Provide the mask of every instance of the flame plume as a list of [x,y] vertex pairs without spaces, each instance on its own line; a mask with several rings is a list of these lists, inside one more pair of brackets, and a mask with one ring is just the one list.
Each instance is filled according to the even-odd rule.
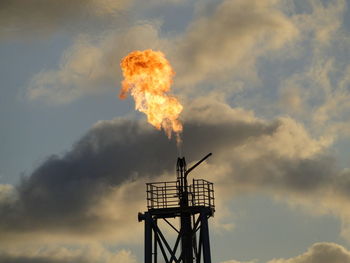
[[183,107],[175,97],[168,94],[172,83],[172,79],[175,74],[170,64],[167,60],[162,52],[150,50],[140,51],[133,51],[121,60],[121,66],[124,78],[122,82],[122,88],[119,97],[124,100],[130,92],[135,101],[135,108],[147,115],[147,121],[159,130],[163,129],[170,140],[173,131],[177,136],[178,145],[181,141],[180,134],[183,128],[181,123],[178,119]]

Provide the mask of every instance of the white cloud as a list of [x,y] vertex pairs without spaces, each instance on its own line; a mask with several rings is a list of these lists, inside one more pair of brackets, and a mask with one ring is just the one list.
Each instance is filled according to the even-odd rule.
[[102,35],[102,39],[84,35],[77,38],[73,46],[64,52],[58,70],[45,70],[35,75],[31,80],[27,91],[27,95],[30,100],[42,100],[49,104],[61,104],[68,103],[87,95],[94,95],[103,93],[107,91],[114,90],[121,80],[121,71],[119,65],[122,57],[129,52],[136,49],[143,49],[147,48],[162,49],[163,41],[159,39],[157,24],[143,24],[128,29],[115,32],[108,32]]
[[245,0],[231,1],[233,0],[226,0],[219,4],[212,14],[200,16],[190,24],[183,39],[179,44],[179,50],[178,55],[180,58],[178,67],[182,85],[201,82],[205,80],[212,80],[216,82],[226,76],[245,76],[245,79],[251,78],[255,73],[255,63],[257,58],[267,52],[281,48],[288,42],[295,39],[298,34],[297,28],[293,25],[292,21],[279,10],[277,5],[278,1],[272,0],[267,1]]
[[344,247],[334,243],[316,243],[308,249],[308,251],[296,257],[287,259],[273,259],[267,263],[331,263],[329,262],[336,263],[350,263],[350,252]]
[[[75,44],[66,51],[57,70],[44,70],[33,77],[29,85],[28,94],[29,99],[41,99],[50,103],[68,103],[86,95],[99,94],[114,89],[121,79],[119,65],[121,58],[133,50],[150,48],[163,51],[173,65],[177,73],[175,81],[176,86],[186,86],[208,80],[227,79],[226,75],[249,79],[256,78],[255,65],[256,59],[267,52],[278,49],[282,47],[297,36],[298,32],[292,21],[279,10],[274,1],[241,0],[237,1],[225,0],[208,16],[203,14],[190,23],[186,32],[175,37],[160,37],[159,26],[155,23],[146,23],[123,30],[103,32],[98,39],[91,37],[81,37],[76,40]],[[188,93],[189,89],[183,89],[181,93]],[[201,89],[192,89],[199,93]]]
[[331,43],[335,33],[341,28],[343,23],[342,18],[345,12],[347,4],[345,0],[333,0],[324,2],[319,0],[309,0],[304,3],[311,6],[312,13],[302,14],[296,15],[292,18],[303,33],[304,38],[311,38],[314,42],[314,46],[321,45],[328,45]]
[[113,252],[98,244],[89,244],[91,245],[80,246],[72,248],[68,246],[60,245],[32,246],[33,245],[19,246],[16,248],[7,248],[6,251],[0,248],[0,263],[18,263],[22,262],[41,263],[43,262],[48,263],[120,263],[136,263],[136,258],[130,251],[124,250]]
[[255,263],[258,262],[254,260],[252,261],[243,261],[231,260],[227,260],[229,261],[224,261],[220,263]]
[[322,1],[310,0],[303,4],[310,5],[311,11],[307,13],[293,15],[292,19],[301,33],[301,37],[299,42],[294,48],[299,51],[296,57],[299,61],[300,67],[291,74],[288,72],[281,81],[281,87],[279,91],[280,97],[279,105],[281,110],[302,121],[308,125],[313,130],[313,134],[320,135],[324,135],[336,139],[349,136],[349,124],[348,118],[350,110],[348,102],[350,98],[349,87],[349,72],[350,67],[349,62],[349,38],[345,28],[344,20],[347,7],[347,2],[342,0],[338,0],[323,2]]
[[13,186],[8,184],[0,184],[0,204],[3,203],[11,203],[16,198],[15,195],[15,191]]

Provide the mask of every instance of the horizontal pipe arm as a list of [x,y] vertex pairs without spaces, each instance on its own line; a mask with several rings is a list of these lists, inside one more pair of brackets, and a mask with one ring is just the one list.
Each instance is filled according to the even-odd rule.
[[211,153],[208,154],[199,161],[194,165],[186,171],[185,176],[186,178],[188,174],[199,165],[205,160],[213,154]]

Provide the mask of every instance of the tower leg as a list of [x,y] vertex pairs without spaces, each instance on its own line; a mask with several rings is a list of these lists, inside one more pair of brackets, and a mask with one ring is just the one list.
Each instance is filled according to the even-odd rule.
[[[154,249],[153,256],[153,262],[156,263],[157,263],[157,242],[158,238],[157,233],[156,231],[153,231],[154,237],[154,244],[153,251]],[[157,219],[154,219],[154,224],[157,228]]]
[[189,214],[182,214],[181,217],[181,225],[182,241],[182,262],[187,263],[193,263],[193,256],[192,237],[192,236],[191,215]]
[[145,263],[152,263],[152,219],[151,215],[147,212],[145,214],[145,253],[144,258],[145,256]]
[[203,248],[203,255],[204,263],[211,263],[211,255],[210,248],[209,233],[208,220],[207,213],[202,212],[200,215],[201,217],[201,226],[200,230],[201,232],[201,236]]

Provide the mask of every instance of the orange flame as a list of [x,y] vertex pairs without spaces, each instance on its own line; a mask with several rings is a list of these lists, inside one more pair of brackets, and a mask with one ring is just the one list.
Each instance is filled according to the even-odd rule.
[[122,82],[122,88],[119,97],[125,99],[129,91],[134,98],[136,109],[146,114],[148,122],[158,129],[163,128],[169,139],[170,139],[173,131],[176,134],[178,143],[180,142],[180,134],[183,128],[181,123],[178,119],[183,107],[175,97],[168,94],[172,83],[172,79],[175,73],[162,52],[150,50],[134,51],[130,53],[122,59],[121,63],[124,79]]

